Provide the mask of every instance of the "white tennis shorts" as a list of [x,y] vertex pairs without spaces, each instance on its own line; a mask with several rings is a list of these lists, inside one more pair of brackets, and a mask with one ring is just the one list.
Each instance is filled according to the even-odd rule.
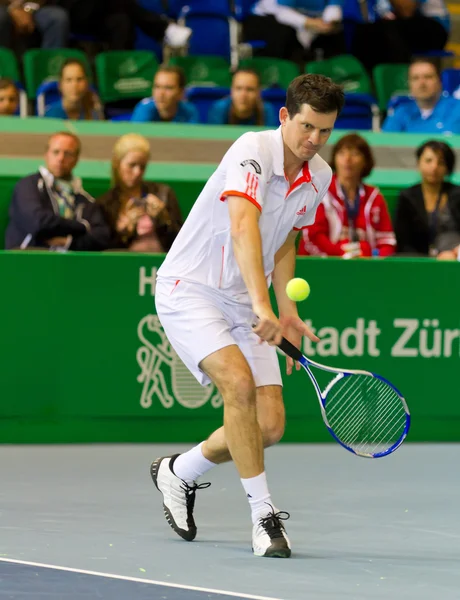
[[168,278],[157,279],[155,294],[156,311],[170,343],[180,358],[202,386],[210,384],[210,379],[199,367],[202,360],[211,354],[227,346],[236,344],[244,355],[252,371],[256,387],[271,385],[282,385],[282,381],[276,348],[264,342],[260,344],[260,338],[253,331],[254,314],[250,306],[240,304],[225,298],[210,288],[201,284]]

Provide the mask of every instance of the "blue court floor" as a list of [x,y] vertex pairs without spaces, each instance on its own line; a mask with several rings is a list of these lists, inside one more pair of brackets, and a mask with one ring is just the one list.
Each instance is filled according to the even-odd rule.
[[210,489],[198,491],[195,514],[199,532],[193,544],[179,540],[164,519],[160,497],[149,476],[150,462],[156,457],[187,449],[183,446],[125,445],[51,446],[0,446],[0,600],[195,600],[237,598],[272,600],[460,600],[460,521],[458,517],[460,445],[405,445],[392,456],[376,460],[358,459],[336,445],[280,445],[267,451],[266,467],[273,499],[277,507],[292,514],[286,525],[293,549],[292,559],[268,559],[252,557],[250,514],[234,465],[224,465],[209,472]]

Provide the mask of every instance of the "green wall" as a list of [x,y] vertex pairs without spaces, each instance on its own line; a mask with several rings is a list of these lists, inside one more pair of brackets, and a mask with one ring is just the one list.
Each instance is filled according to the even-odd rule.
[[[222,422],[221,399],[213,388],[201,388],[170,352],[154,312],[155,271],[163,259],[161,255],[99,254],[0,253],[2,334],[0,344],[0,441],[5,442],[193,442],[201,439]],[[429,260],[377,259],[350,261],[298,258],[296,275],[308,279],[313,290],[309,299],[298,306],[303,319],[310,319],[322,340],[315,348],[306,343],[304,350],[320,362],[337,367],[370,369],[392,380],[406,397],[413,417],[410,441],[460,441],[460,408],[457,375],[460,360],[458,299],[460,295],[460,275],[457,264]],[[320,417],[315,393],[305,373],[295,373],[284,381],[288,424],[285,442],[330,441]]]

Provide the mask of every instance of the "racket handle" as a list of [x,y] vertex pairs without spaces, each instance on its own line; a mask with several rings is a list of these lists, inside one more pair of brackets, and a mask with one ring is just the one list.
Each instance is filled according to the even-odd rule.
[[302,352],[290,342],[285,338],[283,337],[281,342],[278,347],[289,357],[296,361],[300,361],[303,356]]

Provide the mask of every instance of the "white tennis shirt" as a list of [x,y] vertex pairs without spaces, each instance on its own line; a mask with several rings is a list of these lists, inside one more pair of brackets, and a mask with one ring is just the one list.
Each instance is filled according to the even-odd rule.
[[284,174],[284,152],[281,127],[276,130],[244,133],[230,148],[200,194],[158,272],[158,278],[172,278],[204,284],[240,302],[250,303],[249,295],[233,251],[230,219],[226,199],[230,196],[241,196],[253,203],[261,212],[259,221],[262,243],[264,269],[268,286],[275,266],[275,255],[292,230],[300,230],[313,223],[318,205],[328,190],[332,175],[329,165],[317,154],[304,167],[291,187]]

